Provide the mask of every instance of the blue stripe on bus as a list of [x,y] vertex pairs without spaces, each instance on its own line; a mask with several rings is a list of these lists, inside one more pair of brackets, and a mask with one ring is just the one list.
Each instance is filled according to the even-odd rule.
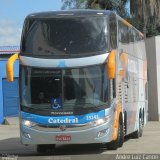
[[44,125],[56,125],[63,124],[67,125],[72,124],[82,124],[87,123],[100,118],[104,118],[105,116],[105,110],[101,110],[101,111],[96,112],[83,115],[71,116],[42,116],[34,114],[23,112],[21,112],[21,115],[22,119],[29,120],[33,122],[38,123]]

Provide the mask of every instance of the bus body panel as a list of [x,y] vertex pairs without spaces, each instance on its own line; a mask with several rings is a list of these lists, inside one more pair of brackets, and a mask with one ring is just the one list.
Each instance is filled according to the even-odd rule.
[[[112,127],[111,122],[107,124],[102,124],[104,125],[100,126],[86,130],[73,131],[55,132],[47,132],[43,131],[35,130],[31,128],[28,128],[24,126],[20,126],[20,132],[21,142],[24,144],[78,144],[97,143],[106,143],[111,141],[112,139]],[[66,142],[62,140],[63,141],[56,141],[56,136],[62,136],[60,135],[71,136],[71,140],[70,140]],[[104,135],[100,137],[97,137],[99,131],[100,132],[104,130],[106,130]],[[31,138],[26,138],[25,134],[30,134]]]
[[[105,116],[110,115],[110,117],[109,121],[101,125],[92,127],[92,126],[87,127],[86,129],[83,123],[78,123],[83,126],[81,127],[77,127],[77,129],[73,127],[69,128],[69,126],[64,124],[56,124],[58,125],[56,129],[54,128],[54,124],[52,125],[47,129],[48,123],[47,125],[45,121],[45,125],[41,125],[44,118],[46,119],[50,119],[52,117],[50,116],[45,117],[41,116],[40,116],[36,118],[35,114],[33,118],[31,114],[25,114],[25,112],[21,112],[20,125],[20,132],[21,142],[24,144],[73,144],[77,144],[98,143],[103,143],[110,142],[112,139],[112,134],[113,118],[115,113],[114,111],[115,105],[112,106],[112,107],[105,110],[99,111],[100,112],[104,111]],[[35,119],[37,125],[36,126],[28,127],[26,126],[22,123],[23,119],[28,120],[26,119],[30,120]],[[72,138],[69,140],[64,140],[60,141],[56,140],[56,136],[69,136]],[[79,120],[84,119],[85,115],[83,117],[83,114]],[[65,127],[65,130],[62,130],[61,127]],[[97,114],[95,111],[94,115],[98,114],[98,111]],[[69,125],[72,126],[72,124]],[[91,120],[90,123],[92,122]]]
[[109,54],[109,53],[105,52],[107,53],[105,53],[101,55],[87,57],[81,58],[64,59],[52,59],[36,58],[28,57],[24,56],[20,56],[20,61],[22,65],[30,66],[34,67],[51,68],[63,68],[78,67],[89,66],[94,65],[101,64],[105,63]]
[[[123,110],[123,114],[126,114],[126,119],[123,121],[126,121],[126,125],[125,127],[127,128],[126,135],[134,132],[138,130],[139,124],[139,116],[141,115],[142,117],[143,125],[145,125],[147,120],[148,112],[148,107],[147,86],[147,64],[145,46],[144,38],[142,34],[137,29],[130,25],[127,25],[122,18],[117,15],[116,17],[117,19],[117,47],[117,82],[117,90],[121,89],[120,95],[118,91],[117,92],[117,100],[121,102]],[[120,71],[125,68],[125,76],[122,78],[120,74]],[[126,62],[125,64],[124,59],[121,58],[122,53],[126,54]]]

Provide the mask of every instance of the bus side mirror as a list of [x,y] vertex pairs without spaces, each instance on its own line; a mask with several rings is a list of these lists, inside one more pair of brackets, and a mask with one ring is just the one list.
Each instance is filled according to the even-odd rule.
[[115,78],[116,68],[116,63],[115,54],[115,50],[112,50],[109,55],[108,58],[107,69],[108,73],[108,77],[110,80]]
[[18,54],[19,55],[17,52],[16,54],[12,55],[9,59],[6,65],[6,71],[7,79],[9,82],[13,82],[14,80],[14,66],[13,68],[14,62],[19,58]]

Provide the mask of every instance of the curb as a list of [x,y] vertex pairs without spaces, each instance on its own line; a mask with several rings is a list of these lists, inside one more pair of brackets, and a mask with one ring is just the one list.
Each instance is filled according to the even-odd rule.
[[6,125],[19,125],[19,117],[5,117],[4,122],[3,124]]

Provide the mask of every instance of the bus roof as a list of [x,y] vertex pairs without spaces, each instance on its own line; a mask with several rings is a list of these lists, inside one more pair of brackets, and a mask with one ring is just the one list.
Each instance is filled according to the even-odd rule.
[[87,9],[83,10],[75,10],[55,11],[42,12],[34,13],[28,15],[27,18],[31,19],[34,18],[49,18],[63,16],[82,16],[97,15],[108,15],[112,14],[110,13],[115,14],[113,11],[105,10],[94,10]]
[[143,33],[142,33],[133,26],[128,22],[124,19],[118,15],[113,11],[109,10],[101,10],[85,9],[72,9],[74,10],[69,10],[53,11],[41,12],[33,13],[29,14],[26,18],[27,19],[45,19],[49,18],[47,19],[58,17],[76,16],[95,16],[100,15],[98,16],[109,15],[114,15],[126,25],[126,26],[131,27],[138,31],[140,35],[144,37]]

